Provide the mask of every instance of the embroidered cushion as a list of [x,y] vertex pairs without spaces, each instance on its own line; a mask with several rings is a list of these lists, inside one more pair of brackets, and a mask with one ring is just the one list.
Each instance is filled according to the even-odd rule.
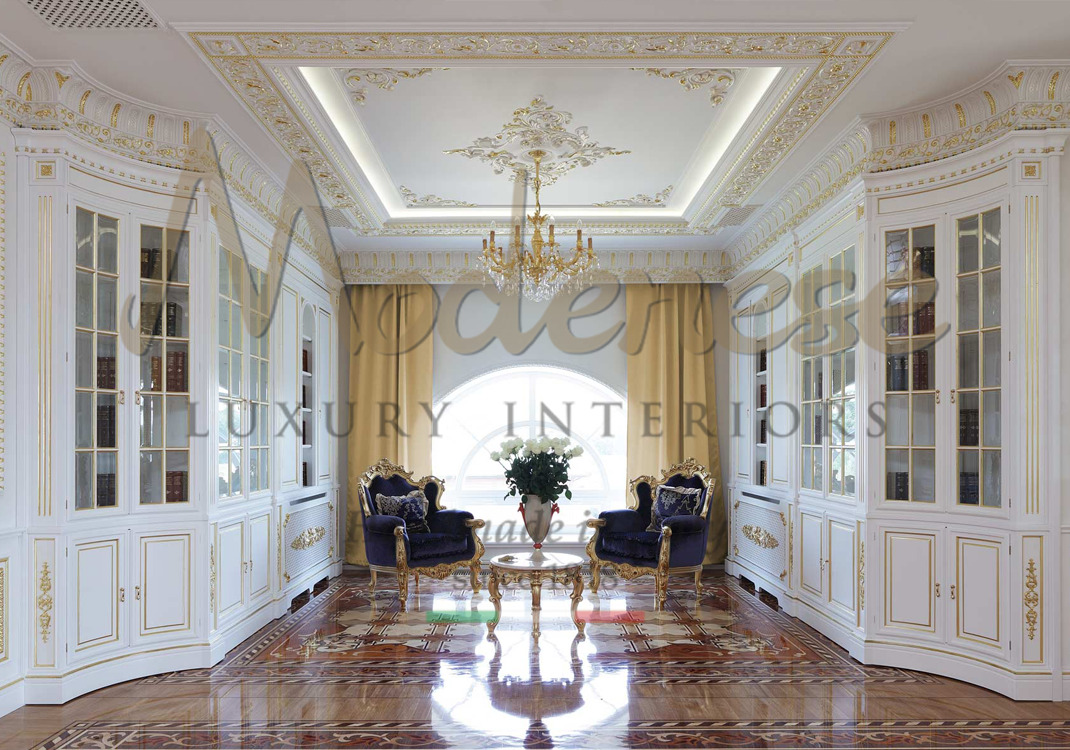
[[701,488],[687,488],[663,484],[656,487],[655,492],[655,498],[651,508],[651,521],[646,531],[660,532],[665,519],[679,515],[696,515],[703,491]]
[[395,516],[403,518],[408,533],[431,533],[426,521],[428,502],[422,490],[416,489],[403,496],[388,496],[377,493],[375,501],[376,509],[379,514]]

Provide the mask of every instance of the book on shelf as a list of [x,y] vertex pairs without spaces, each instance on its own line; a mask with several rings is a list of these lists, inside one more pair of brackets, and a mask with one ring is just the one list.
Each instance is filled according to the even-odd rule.
[[310,372],[309,361],[309,353],[307,349],[302,349],[302,370],[305,372]]
[[151,279],[158,278],[156,271],[158,270],[161,253],[159,248],[143,248],[141,250],[141,277],[144,279]]
[[926,302],[915,312],[914,335],[923,335],[933,333],[935,329],[935,306],[934,302]]
[[110,507],[116,505],[116,475],[113,473],[98,473],[96,476],[96,505],[99,507]]
[[767,385],[763,383],[759,385],[759,407],[762,408],[766,407],[767,403]]
[[158,355],[152,355],[150,359],[150,382],[148,390],[157,391],[163,390],[162,369],[162,358]]
[[182,309],[180,303],[169,301],[166,305],[166,335],[170,337],[181,337],[185,335],[181,329]]
[[97,404],[97,448],[112,448],[116,447],[116,427],[115,408],[114,404]]
[[309,486],[308,462],[305,460],[302,464],[302,486]]
[[141,331],[143,335],[160,336],[162,329],[162,324],[161,317],[162,305],[157,302],[142,300],[141,307]]
[[187,389],[187,352],[179,350],[167,351],[167,368],[166,383],[167,391],[172,392],[185,392]]
[[914,250],[914,263],[915,277],[919,274],[930,277],[935,277],[935,247],[916,247]]
[[909,500],[909,472],[887,472],[887,488],[888,498],[892,500]]
[[767,420],[763,418],[760,422],[760,437],[759,442],[762,444],[766,444],[767,440]]
[[930,359],[929,360],[930,351],[927,349],[921,349],[914,352],[913,357],[913,389],[919,391],[930,389],[929,365]]
[[815,396],[819,399],[821,399],[823,395],[823,373],[819,368],[816,375],[816,389]]
[[759,350],[758,363],[758,372],[765,372],[767,368],[767,348],[763,348]]
[[114,390],[116,387],[116,358],[109,356],[97,356],[97,388],[107,390]]
[[302,437],[302,445],[309,445],[308,436],[308,425],[307,421],[302,420],[302,429],[301,433]]
[[760,460],[758,468],[758,483],[763,486],[767,485],[767,460]]
[[979,437],[980,417],[978,409],[960,408],[959,415],[959,446],[979,446]]
[[977,472],[961,471],[959,477],[959,482],[960,486],[959,490],[960,496],[959,500],[960,504],[979,505],[979,476]]
[[303,385],[301,390],[302,394],[302,398],[301,403],[302,408],[309,408],[308,389],[307,385]]
[[908,354],[892,354],[887,356],[887,370],[886,374],[888,391],[905,391],[909,389],[908,368]]
[[186,493],[187,487],[187,472],[183,471],[167,471],[165,480],[166,486],[166,502],[185,502],[187,497]]

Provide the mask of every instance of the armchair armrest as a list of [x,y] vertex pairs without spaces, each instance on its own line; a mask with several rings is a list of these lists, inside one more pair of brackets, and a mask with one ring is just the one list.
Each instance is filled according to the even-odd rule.
[[405,527],[405,523],[403,519],[397,516],[385,515],[369,515],[366,519],[366,525],[368,532],[394,535],[396,528],[400,527],[404,533]]
[[628,509],[601,511],[598,521],[604,521],[603,531],[607,533],[621,533],[644,531],[648,524],[637,511]]
[[680,515],[667,518],[663,520],[663,531],[667,526],[674,534],[700,533],[705,529],[706,521],[702,516],[694,515]]
[[428,514],[427,519],[428,526],[432,532],[449,534],[458,536],[466,534],[468,527],[466,522],[475,518],[471,512],[457,509],[444,509]]

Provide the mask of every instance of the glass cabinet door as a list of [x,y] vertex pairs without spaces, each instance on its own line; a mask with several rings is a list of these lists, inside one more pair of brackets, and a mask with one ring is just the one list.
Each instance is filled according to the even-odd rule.
[[242,442],[243,345],[242,330],[242,280],[245,272],[239,256],[221,247],[219,251],[219,289],[217,325],[218,329],[218,395],[217,412],[218,452],[217,493],[219,498],[241,495],[243,491]]
[[820,492],[824,489],[823,477],[824,457],[822,446],[822,423],[824,411],[823,345],[822,340],[823,320],[817,294],[822,276],[822,265],[818,264],[804,273],[801,279],[802,289],[801,332],[803,347],[801,370],[801,487]]
[[140,324],[141,344],[138,393],[140,440],[139,500],[142,505],[189,502],[189,358],[190,346],[189,232],[142,224],[140,232]]
[[956,304],[956,387],[952,394],[952,401],[957,401],[955,412],[957,443],[957,504],[964,505],[1001,507],[1001,286],[1001,209],[996,209],[958,219],[956,223],[957,255]]
[[120,400],[118,357],[118,254],[119,220],[76,207],[75,247],[75,510],[112,507],[118,506],[118,407]]
[[[270,453],[270,398],[269,394],[270,350],[270,329],[269,306],[271,297],[267,273],[250,266],[251,287],[249,297],[250,344],[249,359],[249,395],[250,407],[248,484],[250,493],[269,489]],[[302,408],[310,408],[311,403],[301,403]]]
[[886,498],[891,501],[936,503],[936,434],[935,327],[936,270],[935,224],[885,232],[884,242],[885,304],[883,330],[886,357],[885,380],[885,400],[886,414],[885,447]]

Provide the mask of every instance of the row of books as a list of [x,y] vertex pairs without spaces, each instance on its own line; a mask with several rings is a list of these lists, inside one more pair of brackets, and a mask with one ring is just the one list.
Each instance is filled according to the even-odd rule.
[[757,369],[759,373],[767,371],[767,348],[762,348],[759,352],[758,356]]
[[309,465],[307,461],[302,461],[302,486],[310,486],[309,477]]
[[[910,365],[910,353],[888,355],[886,375],[888,391],[906,391],[911,389],[911,382],[908,376]],[[926,348],[913,352],[913,390],[922,391],[930,389],[930,352]]]
[[979,476],[977,472],[960,472],[959,479],[959,502],[962,504],[970,504],[975,505],[979,504],[980,494]]
[[111,507],[116,505],[117,499],[117,494],[116,475],[113,473],[97,473],[96,478],[96,503],[97,507]]
[[759,443],[763,444],[767,444],[767,420],[763,418],[760,422],[759,439]]
[[909,472],[904,471],[900,472],[887,472],[887,498],[893,500],[909,500]]
[[166,472],[165,483],[165,498],[166,502],[186,502],[187,498],[187,479],[188,475],[186,471],[177,471],[174,470]]
[[306,372],[311,372],[310,363],[309,350],[302,348],[302,370]]
[[766,407],[767,403],[767,387],[764,383],[759,385],[759,407],[762,408]]
[[767,460],[760,460],[758,464],[758,484],[763,486],[767,485]]
[[934,302],[928,302],[919,307],[915,313],[914,318],[914,335],[921,335],[932,334],[935,330],[935,306]]
[[116,408],[114,404],[98,404],[97,409],[97,448],[113,448],[117,446],[116,433],[116,419],[115,410]]
[[959,446],[979,446],[980,415],[978,409],[960,408],[959,415]]
[[161,313],[163,307],[160,302],[143,301],[141,307],[141,331],[143,335],[159,336],[165,332],[168,337],[185,337],[185,332],[182,325],[183,319],[183,309],[180,303],[170,301],[166,303],[166,328]]
[[107,390],[115,390],[117,386],[116,359],[114,356],[97,356],[97,388]]

